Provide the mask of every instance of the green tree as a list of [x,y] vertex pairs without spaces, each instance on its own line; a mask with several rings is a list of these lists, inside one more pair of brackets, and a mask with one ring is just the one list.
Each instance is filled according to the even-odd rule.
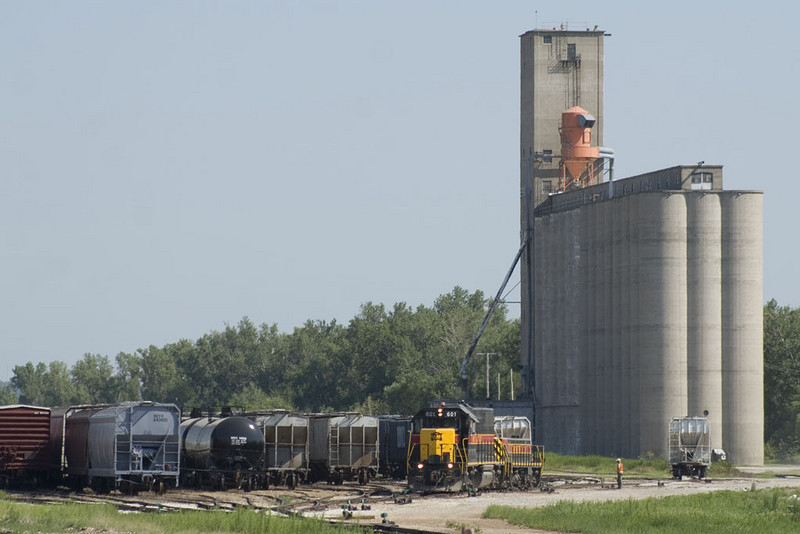
[[294,406],[288,400],[276,395],[269,395],[254,385],[249,385],[242,390],[237,392],[228,400],[227,404],[231,406],[238,406],[243,407],[247,410],[257,410],[276,409],[295,410]]
[[44,405],[47,388],[47,365],[40,361],[35,367],[31,361],[22,366],[15,366],[13,371],[14,375],[11,379],[11,383],[13,387],[20,391],[19,401],[24,404],[39,406]]
[[20,401],[12,386],[7,383],[3,383],[0,387],[0,405],[11,405],[16,404]]
[[765,439],[769,450],[781,460],[789,460],[800,452],[800,309],[779,306],[773,298],[764,308],[764,369]]
[[134,354],[120,353],[116,356],[117,372],[115,377],[118,401],[135,401],[142,400],[141,394],[142,390],[142,357],[140,353]]
[[41,361],[35,366],[30,362],[22,366],[16,366],[11,381],[12,386],[20,391],[19,402],[26,404],[40,406],[66,406],[79,401],[66,364],[59,361],[54,361],[47,365]]
[[99,404],[117,402],[117,381],[113,380],[114,374],[114,369],[107,356],[97,355],[86,353],[83,358],[73,365],[71,375],[81,401],[93,404]]
[[276,324],[271,325],[263,324],[259,330],[259,350],[260,368],[255,370],[256,383],[260,389],[270,395],[274,395],[280,398],[288,398],[286,386],[286,373],[290,360],[288,354],[288,343],[289,335],[279,332]]
[[[141,365],[142,399],[157,402],[175,402],[178,377],[177,361],[170,353],[170,345],[162,349],[152,345],[146,349],[139,349],[138,354],[140,358]],[[186,340],[179,343],[188,343]]]
[[388,385],[387,368],[388,364],[398,350],[398,339],[383,305],[376,305],[370,302],[362,304],[360,312],[349,324],[345,332],[347,352],[346,359],[347,368],[341,379],[347,382],[349,387],[346,395],[342,400],[347,406],[352,406],[374,396],[381,396],[384,387]]
[[347,397],[348,382],[341,377],[349,370],[344,363],[346,352],[346,341],[343,327],[334,321],[330,323],[323,321],[307,321],[302,328],[296,328],[287,341],[285,360],[286,369],[285,378],[285,396],[299,409],[311,411],[324,411],[343,408],[342,399]]
[[43,400],[45,406],[60,406],[65,407],[79,402],[78,395],[76,388],[72,381],[69,369],[65,362],[55,361],[49,364],[45,380],[47,384],[47,389]]

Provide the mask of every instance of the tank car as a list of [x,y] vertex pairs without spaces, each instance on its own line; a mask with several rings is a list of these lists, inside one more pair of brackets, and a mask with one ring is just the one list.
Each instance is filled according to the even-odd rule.
[[302,414],[296,414],[282,411],[256,413],[253,417],[258,427],[262,430],[265,444],[264,458],[265,486],[281,484],[293,490],[301,482],[308,480],[309,469],[309,416]]
[[528,487],[540,476],[543,460],[542,450],[531,443],[530,436],[509,438],[495,433],[495,422],[492,408],[473,408],[463,403],[442,402],[438,405],[423,409],[414,416],[408,455],[409,461],[408,484],[410,490],[423,493],[438,491],[474,491],[486,488]]
[[317,414],[309,416],[309,465],[311,481],[326,481],[340,485],[344,480],[356,479],[360,484],[365,484],[377,475],[379,464],[378,450],[379,446],[379,425],[377,416],[350,413],[346,414]]
[[131,493],[144,489],[149,490],[157,489],[162,492],[168,487],[178,485],[180,470],[180,438],[179,434],[180,410],[176,405],[141,401],[111,405],[79,406],[69,408],[53,420],[63,424],[63,462],[68,483],[76,487],[89,486],[100,491],[118,489]]
[[182,479],[185,485],[197,487],[207,485],[220,489],[236,487],[248,490],[263,485],[262,466],[264,451],[264,436],[251,419],[245,417],[232,415],[233,416],[207,416],[190,418],[180,424],[183,446]]
[[51,480],[53,473],[58,471],[59,462],[54,456],[54,449],[51,442],[50,423],[51,410],[49,408],[24,405],[0,406],[0,485],[4,487],[23,483],[33,486]]
[[380,440],[379,453],[379,473],[384,477],[398,480],[405,479],[407,475],[408,453],[408,445],[412,420],[411,416],[387,415],[378,415]]

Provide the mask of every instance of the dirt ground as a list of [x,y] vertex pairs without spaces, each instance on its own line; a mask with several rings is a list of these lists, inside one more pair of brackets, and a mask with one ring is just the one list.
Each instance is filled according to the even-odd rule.
[[[796,487],[800,495],[800,476],[792,475],[773,478],[710,479],[705,481],[691,480],[625,480],[622,489],[616,489],[611,475],[604,480],[599,479],[570,482],[551,477],[553,492],[486,492],[476,497],[458,496],[454,497],[428,496],[412,496],[412,502],[405,504],[386,503],[373,505],[370,511],[354,511],[352,521],[358,521],[360,516],[365,517],[361,521],[370,523],[379,521],[382,513],[388,514],[388,519],[405,528],[413,528],[451,534],[461,532],[461,527],[473,528],[475,533],[488,534],[525,533],[543,533],[548,531],[520,528],[499,520],[482,519],[481,515],[488,506],[493,504],[526,507],[544,506],[564,499],[578,502],[635,499],[676,495],[687,495],[718,490],[737,490],[746,491],[776,487]],[[341,510],[328,510],[323,516],[333,518],[342,518]]]

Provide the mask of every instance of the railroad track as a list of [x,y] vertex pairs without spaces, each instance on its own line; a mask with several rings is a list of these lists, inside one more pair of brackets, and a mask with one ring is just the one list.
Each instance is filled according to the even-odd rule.
[[[315,515],[322,518],[325,513],[326,520],[364,532],[403,534],[430,534],[431,531],[402,527],[378,517],[369,517],[368,509],[388,503],[409,503],[417,499],[439,499],[472,498],[463,493],[449,494],[437,493],[424,496],[404,493],[402,484],[374,481],[364,485],[347,484],[339,485],[316,484],[301,486],[293,490],[278,488],[245,492],[241,490],[213,491],[180,488],[168,491],[163,495],[148,493],[132,496],[116,493],[98,495],[91,492],[70,492],[65,488],[56,490],[22,491],[8,491],[8,496],[17,500],[42,504],[66,502],[110,503],[122,510],[148,513],[187,510],[210,510],[231,511],[241,508],[290,516]],[[558,491],[578,490],[587,487],[601,485],[602,478],[583,475],[558,473],[545,478],[543,483]],[[330,512],[342,508],[342,515],[332,519]]]

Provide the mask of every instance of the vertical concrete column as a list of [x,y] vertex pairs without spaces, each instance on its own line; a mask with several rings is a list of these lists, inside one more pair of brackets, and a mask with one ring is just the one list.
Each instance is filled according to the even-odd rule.
[[564,245],[566,217],[564,211],[550,216],[552,220],[551,238],[548,249],[549,261],[552,272],[552,279],[550,291],[552,297],[549,302],[548,313],[550,317],[548,333],[550,341],[546,349],[551,353],[548,359],[551,363],[549,379],[552,383],[553,391],[548,400],[548,408],[559,445],[559,450],[570,451],[570,445],[567,440],[564,432],[565,422],[561,408],[564,404],[565,384],[563,333],[563,322],[566,315],[564,293],[564,275],[566,268],[564,260]]
[[722,361],[723,447],[728,452],[730,461],[738,465],[758,465],[763,464],[763,273],[763,217],[762,194],[758,192],[722,192],[721,196],[722,204]]
[[581,404],[580,411],[582,424],[579,446],[579,454],[584,454],[591,450],[596,430],[594,419],[594,364],[589,348],[591,337],[589,331],[589,326],[593,316],[591,308],[592,297],[589,289],[591,284],[589,266],[591,261],[590,250],[590,235],[591,221],[589,211],[585,206],[579,210],[581,231],[580,240],[581,267],[579,278],[580,285],[581,315],[581,329],[576,336],[580,341],[580,369],[579,378],[581,390]]
[[686,194],[687,208],[687,394],[688,416],[702,416],[707,410],[711,431],[711,445],[716,448],[722,447],[722,305],[721,298],[722,290],[721,259],[722,224],[720,195],[696,192]]
[[553,285],[551,289],[553,297],[550,303],[550,314],[553,319],[550,325],[550,332],[552,341],[550,345],[554,358],[552,367],[555,390],[555,395],[549,400],[558,421],[559,440],[564,441],[564,422],[562,417],[557,417],[558,408],[564,405],[566,373],[565,369],[564,324],[568,311],[568,303],[565,298],[565,287],[567,266],[566,259],[566,238],[567,212],[560,212],[552,216],[553,222],[553,237],[551,241],[550,254],[552,259],[551,264],[553,271]]
[[626,325],[630,333],[627,348],[627,354],[629,365],[629,394],[628,398],[630,406],[629,418],[630,438],[629,448],[631,457],[637,457],[641,454],[640,447],[640,396],[639,392],[640,378],[639,372],[641,353],[639,346],[640,311],[639,306],[639,242],[640,238],[639,229],[640,215],[639,211],[640,195],[625,197],[630,209],[627,222],[629,238],[628,261],[628,290],[627,305],[628,313]]
[[612,330],[611,354],[612,358],[612,385],[613,389],[614,437],[612,455],[628,455],[629,433],[629,403],[627,399],[629,379],[624,348],[624,332],[626,287],[627,253],[627,233],[623,230],[627,227],[628,203],[624,197],[608,201],[610,212],[612,235],[612,308],[610,315]]
[[583,328],[581,323],[580,272],[581,263],[580,252],[581,221],[580,210],[575,209],[565,213],[566,219],[566,232],[564,245],[566,266],[565,275],[565,290],[564,297],[568,307],[568,312],[563,325],[562,343],[564,347],[565,362],[565,384],[567,392],[565,399],[568,409],[568,428],[564,429],[568,440],[574,444],[574,453],[578,453],[580,434],[580,408],[581,396],[579,379],[581,350],[579,334]]
[[596,392],[595,408],[597,428],[596,433],[596,450],[601,454],[605,453],[609,431],[607,415],[607,375],[606,354],[604,344],[604,309],[605,303],[603,299],[605,290],[604,265],[605,250],[603,220],[601,204],[592,204],[593,224],[595,231],[595,248],[593,274],[595,278],[594,303],[593,347],[596,364],[595,387]]
[[598,278],[598,236],[596,205],[588,205],[581,208],[585,212],[588,230],[587,281],[587,311],[585,356],[587,360],[587,400],[590,404],[588,412],[587,427],[586,452],[597,451],[599,446],[599,436],[601,428],[599,417],[598,403],[600,398],[600,392],[598,388],[598,379],[600,370],[597,340],[598,320],[597,304]]
[[548,414],[544,408],[546,401],[550,394],[550,381],[547,375],[550,362],[546,361],[548,354],[544,348],[546,344],[545,337],[547,333],[546,321],[548,320],[545,303],[548,297],[547,289],[550,285],[545,279],[550,270],[546,268],[548,260],[545,256],[545,252],[550,234],[550,221],[549,216],[536,217],[535,228],[535,236],[533,244],[534,263],[533,302],[532,306],[535,316],[533,337],[532,341],[534,358],[533,365],[535,381],[534,394],[536,418],[536,436],[540,443],[551,448],[555,445],[551,440],[554,433],[548,428]]
[[640,356],[641,360],[640,375],[640,454],[651,452],[660,457],[667,457],[668,425],[673,417],[685,415],[687,409],[686,396],[686,206],[683,194],[668,192],[641,193],[640,216],[640,281],[639,304],[641,321]]
[[609,456],[615,454],[614,444],[617,436],[617,415],[614,409],[615,387],[614,382],[615,378],[613,346],[613,302],[614,298],[613,283],[613,240],[612,203],[608,201],[602,201],[597,203],[600,214],[600,242],[603,252],[601,265],[602,287],[602,294],[599,295],[602,303],[602,319],[600,325],[601,340],[600,345],[604,370],[602,387],[604,392],[601,404],[604,442],[601,448],[602,454]]

